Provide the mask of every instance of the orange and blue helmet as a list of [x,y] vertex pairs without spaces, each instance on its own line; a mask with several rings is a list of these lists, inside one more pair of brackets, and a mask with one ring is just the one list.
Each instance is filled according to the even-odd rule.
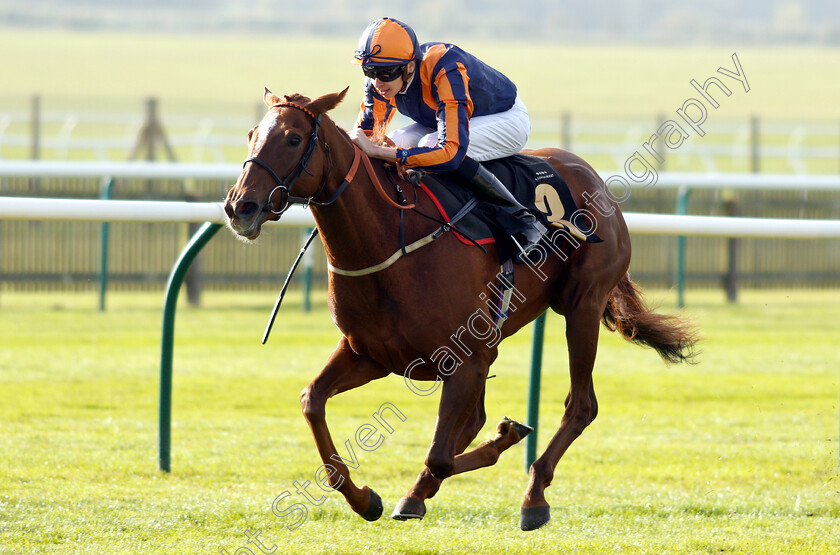
[[420,57],[420,48],[414,31],[404,23],[392,18],[382,18],[371,22],[362,34],[352,63],[367,66],[388,66],[403,65]]

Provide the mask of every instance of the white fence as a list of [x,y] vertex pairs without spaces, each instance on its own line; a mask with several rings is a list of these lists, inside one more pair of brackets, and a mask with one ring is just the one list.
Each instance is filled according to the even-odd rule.
[[[673,156],[697,159],[705,171],[716,171],[724,160],[740,160],[746,167],[755,156],[783,164],[780,170],[807,173],[812,162],[830,166],[840,155],[840,125],[828,122],[796,122],[745,120],[708,122],[703,127],[709,132],[704,140],[683,145]],[[0,113],[0,160],[13,151],[40,150],[60,159],[93,158],[103,161],[124,157],[137,143],[140,132],[149,115],[140,113],[96,113],[81,111],[62,112],[47,110],[36,113],[19,110]],[[536,117],[532,123],[532,148],[565,145],[584,157],[598,157],[607,165],[613,163],[618,167],[658,125],[657,118],[613,118],[608,121],[579,117],[564,112],[555,118],[545,115]],[[185,116],[171,115],[164,118],[168,143],[178,150],[183,160],[226,162],[241,154],[246,144],[243,132],[257,121],[261,106],[255,105],[254,116],[230,117]],[[352,125],[352,119],[342,123]]]
[[[203,203],[58,199],[43,199],[0,197],[0,219],[115,221],[179,221],[224,223],[224,214],[220,203]],[[718,236],[804,238],[840,238],[840,220],[806,220],[696,216],[626,213],[625,218],[631,232],[682,236],[693,235]],[[33,177],[60,176],[91,177],[184,178],[196,177],[232,179],[239,173],[239,166],[203,166],[168,164],[82,164],[17,162],[0,164],[0,176],[28,176]],[[161,470],[170,471],[170,444],[172,384],[172,354],[174,339],[174,316],[181,280],[194,255],[192,251],[201,247],[215,232],[205,224],[184,252],[172,272],[166,296],[161,347],[161,378],[159,412],[159,462]],[[674,175],[660,174],[657,187],[700,187],[813,189],[830,190],[840,189],[840,178],[754,175]],[[281,222],[286,225],[312,225],[310,212],[298,209],[285,214]]]
[[[167,221],[224,223],[224,214],[220,203],[43,199],[0,197],[0,219],[112,221]],[[840,220],[807,220],[624,213],[630,232],[645,234],[755,237],[762,238],[840,238]],[[190,164],[141,162],[119,163],[0,161],[0,177],[53,177],[178,178],[235,179],[242,168],[237,164]],[[655,188],[714,188],[776,190],[840,190],[840,176],[824,176],[765,174],[718,174],[660,173]],[[311,214],[296,207],[282,218],[287,225],[313,225]]]
[[[172,222],[200,222],[225,223],[222,203],[198,203],[176,202],[22,198],[0,197],[0,219],[17,220],[30,220]],[[840,238],[840,220],[809,220],[754,218],[738,218],[714,216],[686,216],[659,214],[625,213],[624,216],[631,233],[683,236],[705,236],[804,239],[812,238],[821,239]],[[311,214],[300,207],[292,207],[279,222],[271,222],[279,225],[310,226],[314,224]]]
[[[235,179],[241,171],[241,164],[170,163],[164,162],[74,162],[60,161],[0,160],[0,177],[100,177],[153,179],[160,178],[187,179]],[[660,172],[654,187],[671,188],[683,187],[694,188],[721,188],[767,190],[840,190],[840,175],[821,175],[754,173],[692,173]],[[630,183],[640,189],[644,185]],[[612,174],[604,173],[602,177],[607,178]]]

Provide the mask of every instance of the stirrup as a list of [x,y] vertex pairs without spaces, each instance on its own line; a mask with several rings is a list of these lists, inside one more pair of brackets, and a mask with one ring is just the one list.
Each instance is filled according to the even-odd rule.
[[515,255],[518,262],[535,262],[529,257],[536,252],[538,252],[537,247],[538,242],[528,243],[524,245],[517,240],[515,236],[510,235],[511,240],[513,241],[519,252]]
[[527,242],[523,245],[512,233],[510,236],[519,251],[517,258],[520,262],[531,261],[530,256],[532,254],[537,250],[536,248],[543,236],[549,230],[537,220],[532,223],[532,230],[528,231],[535,231],[537,235],[536,239],[528,237],[530,234],[523,234]]

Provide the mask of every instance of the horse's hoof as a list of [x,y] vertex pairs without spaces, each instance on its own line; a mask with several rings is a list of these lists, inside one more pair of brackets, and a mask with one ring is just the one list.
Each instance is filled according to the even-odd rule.
[[392,513],[391,518],[396,520],[403,521],[411,519],[421,519],[425,516],[426,510],[424,502],[418,499],[410,497],[404,497],[399,502]]
[[529,531],[537,529],[546,524],[550,519],[550,506],[538,506],[534,507],[521,507],[520,525],[520,529],[524,531]]
[[520,441],[526,437],[534,431],[534,428],[511,419],[504,415],[503,420],[508,422],[517,434],[519,437]]
[[375,521],[379,519],[383,513],[383,506],[381,498],[374,490],[370,489],[370,499],[368,508],[363,513],[359,513],[361,517],[368,521]]
[[520,440],[524,439],[526,437],[534,431],[534,428],[524,424],[512,420],[512,426],[513,428],[519,436]]

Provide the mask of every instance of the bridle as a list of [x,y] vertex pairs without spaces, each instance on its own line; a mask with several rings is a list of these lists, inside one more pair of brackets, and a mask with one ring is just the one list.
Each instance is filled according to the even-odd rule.
[[[325,206],[334,202],[348,186],[352,176],[348,176],[331,197],[324,201],[313,200],[322,193],[326,186],[332,170],[332,160],[330,154],[330,148],[327,142],[319,139],[319,132],[321,124],[321,114],[317,115],[305,107],[291,102],[284,102],[272,105],[272,108],[290,107],[300,110],[312,118],[313,122],[313,129],[306,150],[295,167],[286,177],[281,179],[269,164],[255,156],[245,159],[243,167],[250,162],[256,164],[268,172],[275,182],[276,186],[269,195],[265,204],[264,211],[269,211],[277,215],[282,215],[292,204],[299,204],[306,207],[310,205]],[[328,164],[328,168],[317,191],[309,197],[298,197],[290,194],[292,188],[303,173],[313,176],[307,167],[312,156],[317,148],[319,142],[323,143]],[[280,200],[278,210],[272,209],[271,197],[279,190]],[[352,171],[353,176],[358,164],[358,160],[354,160]]]
[[[331,196],[323,201],[313,200],[324,191],[332,170],[332,160],[330,154],[330,148],[327,142],[319,138],[319,132],[321,124],[321,114],[317,115],[306,107],[290,102],[281,102],[272,106],[272,108],[289,107],[300,110],[312,118],[313,122],[313,129],[306,151],[295,167],[286,177],[281,179],[273,169],[264,161],[255,156],[247,158],[243,163],[243,167],[250,162],[256,164],[268,172],[277,185],[270,193],[262,210],[271,212],[279,217],[293,204],[297,204],[307,207],[311,205],[320,206],[327,206],[336,201],[355,177],[359,164],[363,162],[366,170],[377,192],[388,204],[400,210],[406,210],[414,208],[414,204],[400,204],[391,199],[385,192],[371,165],[370,159],[354,144],[354,159],[342,182]],[[309,162],[319,142],[323,143],[328,164],[328,168],[317,191],[309,197],[297,197],[290,194],[291,189],[297,180],[304,172],[308,175],[314,176],[307,168]],[[280,192],[281,198],[278,210],[271,209],[271,198],[276,191]]]

